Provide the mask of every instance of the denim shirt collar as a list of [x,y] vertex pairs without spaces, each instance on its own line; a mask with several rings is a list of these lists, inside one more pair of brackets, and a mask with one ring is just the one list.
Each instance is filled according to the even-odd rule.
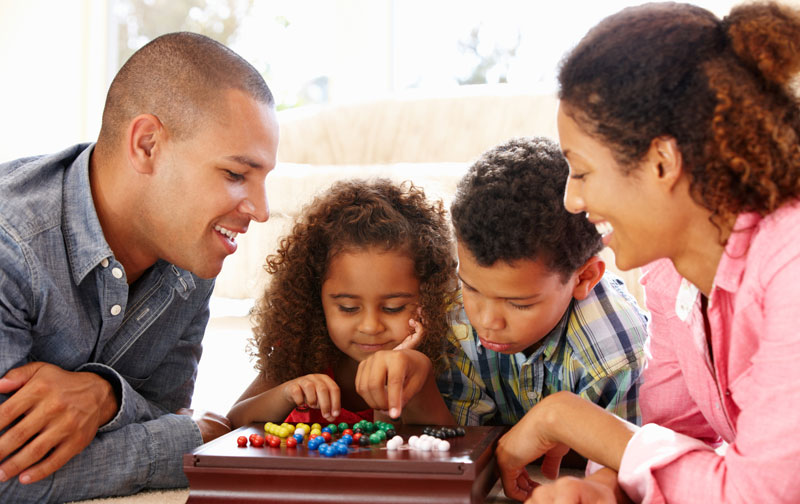
[[[74,282],[78,286],[91,271],[99,265],[103,259],[113,259],[113,252],[105,239],[93,201],[89,177],[89,163],[94,144],[79,145],[80,153],[73,161],[65,173],[63,188],[63,209],[62,222],[66,247]],[[181,298],[186,299],[196,287],[194,277],[191,273],[160,259],[153,268],[160,271],[164,279],[177,293]]]
[[103,259],[113,256],[112,250],[106,241],[94,206],[89,179],[89,160],[95,144],[81,144],[82,150],[65,172],[65,177],[63,187],[63,205],[62,224],[64,231],[64,238],[74,281],[76,285],[80,284],[89,272],[99,264]]

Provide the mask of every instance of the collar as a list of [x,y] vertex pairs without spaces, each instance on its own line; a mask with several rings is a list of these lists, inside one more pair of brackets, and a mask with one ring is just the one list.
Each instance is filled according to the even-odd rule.
[[83,144],[78,147],[83,149],[80,153],[65,170],[63,188],[63,205],[62,224],[64,231],[64,238],[74,281],[76,285],[80,284],[89,272],[94,268],[104,259],[113,255],[110,247],[106,241],[94,206],[89,179],[89,160],[95,144]]
[[736,220],[732,231],[728,239],[714,278],[714,286],[729,292],[736,292],[740,285],[746,265],[747,256],[753,235],[763,217],[754,212],[747,212],[739,215]]

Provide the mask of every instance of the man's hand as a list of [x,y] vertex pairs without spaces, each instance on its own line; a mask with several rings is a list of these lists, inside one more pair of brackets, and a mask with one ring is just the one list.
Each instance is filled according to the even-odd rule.
[[186,415],[191,416],[198,426],[201,432],[204,443],[207,443],[231,431],[232,427],[231,423],[227,417],[209,411],[205,411],[196,413],[193,409],[181,408],[176,413],[182,415]]
[[360,363],[358,369],[355,382],[357,391],[371,408],[378,410],[388,410],[391,418],[399,418],[404,406],[423,387],[432,369],[432,365],[429,359],[423,354],[415,350],[395,350],[378,351]]
[[54,365],[41,362],[33,362],[11,370],[0,379],[0,393],[12,394],[0,407],[0,430],[8,428],[0,437],[0,481],[5,481],[19,474],[19,482],[25,484],[39,481],[57,470],[74,456],[82,451],[94,438],[99,427],[108,422],[117,413],[118,405],[113,389],[109,382],[95,373],[66,371]]

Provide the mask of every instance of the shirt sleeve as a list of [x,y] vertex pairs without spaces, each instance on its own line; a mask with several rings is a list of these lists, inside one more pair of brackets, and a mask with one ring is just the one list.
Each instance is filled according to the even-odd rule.
[[189,416],[169,414],[147,422],[130,424],[117,430],[98,434],[88,447],[69,461],[60,469],[43,480],[33,484],[21,485],[16,478],[0,485],[0,502],[60,502],[89,499],[104,496],[129,495],[145,489],[187,487],[188,482],[183,471],[183,456],[202,444],[202,436],[196,423]]
[[100,428],[99,432],[107,432],[135,422],[148,421],[168,413],[173,413],[182,408],[190,407],[198,366],[202,351],[202,341],[209,318],[208,300],[213,289],[208,289],[202,309],[197,314],[182,335],[177,343],[165,357],[144,386],[140,388],[144,393],[138,392],[121,376],[113,368],[97,363],[87,363],[80,367],[77,371],[92,371],[104,377],[121,390],[120,407],[116,416],[106,424]]
[[[789,258],[765,257],[762,263],[771,272],[759,276],[758,281],[763,291],[760,301],[736,308],[749,311],[745,315],[752,320],[760,321],[750,329],[758,331],[758,344],[749,357],[750,367],[745,374],[750,386],[736,388],[733,399],[740,411],[736,424],[736,438],[722,455],[700,440],[661,426],[646,426],[631,439],[624,453],[619,475],[620,484],[631,497],[647,502],[718,502],[735,503],[764,502],[787,503],[800,501],[800,488],[795,481],[800,465],[800,440],[795,429],[800,421],[800,365],[800,340],[797,335],[796,317],[800,288],[796,280],[800,274],[800,257]],[[676,430],[680,428],[679,422],[672,422]]]
[[[485,384],[468,355],[462,347],[462,339],[451,333],[448,339],[447,366],[445,370],[437,379],[437,385],[445,402],[458,424],[463,425],[482,425],[492,417],[497,409],[495,403],[487,393]],[[465,339],[463,344],[470,344]]]

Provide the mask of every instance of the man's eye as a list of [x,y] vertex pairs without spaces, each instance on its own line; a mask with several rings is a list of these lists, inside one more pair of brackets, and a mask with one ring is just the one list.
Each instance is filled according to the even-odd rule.
[[578,180],[583,180],[586,176],[586,174],[584,173],[582,174],[571,174],[570,177],[571,179]]
[[245,179],[244,175],[230,170],[225,170],[226,174],[227,174],[228,178],[234,181],[240,181]]

